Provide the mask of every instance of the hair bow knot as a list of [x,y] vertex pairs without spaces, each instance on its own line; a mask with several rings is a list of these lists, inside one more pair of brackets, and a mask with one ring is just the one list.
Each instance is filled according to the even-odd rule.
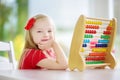
[[34,24],[35,23],[35,19],[33,18],[31,18],[28,22],[26,26],[25,27],[26,30],[30,30]]

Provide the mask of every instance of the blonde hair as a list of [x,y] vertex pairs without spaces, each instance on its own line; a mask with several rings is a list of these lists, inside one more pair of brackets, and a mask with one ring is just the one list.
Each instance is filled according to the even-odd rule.
[[[26,31],[25,42],[24,49],[27,49],[25,48],[30,49],[32,48],[33,49],[38,49],[37,45],[35,44],[32,38],[31,33],[31,29]],[[39,14],[33,17],[35,20],[42,19],[48,19],[52,21],[53,22],[50,17],[44,14]],[[34,26],[34,25],[33,24],[33,26]]]

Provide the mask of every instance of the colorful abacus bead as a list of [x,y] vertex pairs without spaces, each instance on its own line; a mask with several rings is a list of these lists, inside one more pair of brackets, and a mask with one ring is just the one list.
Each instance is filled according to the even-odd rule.
[[111,33],[111,32],[107,30],[108,31],[104,31],[103,34],[110,35]]
[[98,43],[109,43],[109,40],[98,40]]
[[96,44],[95,47],[108,47],[108,45],[106,44]]
[[85,33],[84,38],[93,38],[93,35],[87,34],[86,35]]
[[86,61],[86,64],[100,64],[104,63],[104,61]]
[[86,60],[105,60],[105,57],[103,56],[88,56],[87,55]]
[[106,56],[106,53],[104,52],[98,52],[100,53],[96,52],[92,52],[88,54],[90,55],[88,56]]
[[94,34],[96,34],[96,30],[85,30],[85,33]]
[[101,39],[109,39],[111,37],[108,35],[101,35]]
[[97,25],[86,25],[86,28],[91,29],[99,29],[99,26]]
[[113,27],[109,26],[105,29],[108,30],[112,30],[112,28]]
[[84,43],[89,43],[91,41],[88,39],[84,39]]
[[107,50],[107,48],[92,48],[92,51],[95,52],[106,52]]

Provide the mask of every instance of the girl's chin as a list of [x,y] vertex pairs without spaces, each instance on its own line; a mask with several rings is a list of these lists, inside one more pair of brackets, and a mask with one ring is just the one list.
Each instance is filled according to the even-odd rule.
[[47,45],[49,43],[47,42],[42,42],[39,44],[43,45]]

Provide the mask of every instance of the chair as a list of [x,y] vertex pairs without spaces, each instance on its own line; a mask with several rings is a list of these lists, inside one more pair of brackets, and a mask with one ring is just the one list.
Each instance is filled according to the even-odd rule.
[[[16,67],[16,62],[15,58],[13,45],[12,41],[6,42],[4,42],[0,41],[0,51],[6,51],[8,54],[8,60],[11,65],[12,65],[12,69],[15,69]],[[0,68],[1,66],[4,67],[3,63],[4,63],[5,62],[2,62],[2,65],[1,63]],[[9,67],[11,66],[6,65]],[[7,63],[5,63],[5,64],[9,64]]]

